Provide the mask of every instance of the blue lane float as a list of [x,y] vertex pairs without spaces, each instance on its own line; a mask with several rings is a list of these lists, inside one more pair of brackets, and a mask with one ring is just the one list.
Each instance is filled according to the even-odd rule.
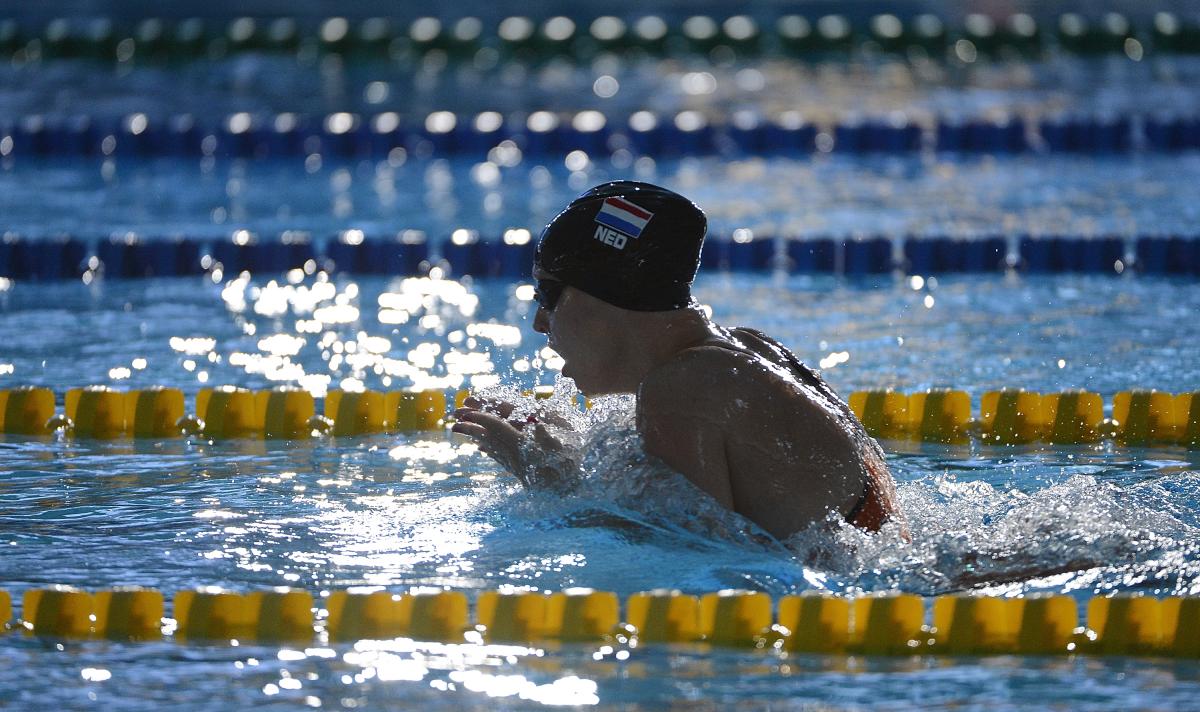
[[1123,270],[1126,250],[1124,240],[1116,237],[1097,237],[1093,238],[1062,238],[1057,241],[1058,263],[1063,266],[1063,271],[1089,273],[1119,272]]
[[762,132],[764,152],[770,154],[776,154],[811,153],[816,150],[816,137],[818,132],[815,126],[801,121],[797,118],[791,118],[785,117],[784,120],[770,122],[766,124]]
[[4,129],[12,142],[12,154],[17,155],[49,156],[58,155],[91,155],[99,151],[99,142],[93,132],[91,119],[85,116],[65,118],[46,119],[41,116],[27,116]]
[[191,115],[184,114],[171,117],[167,122],[164,138],[161,144],[166,155],[179,156],[196,156],[201,154],[204,135],[202,130]]
[[144,241],[128,238],[113,238],[97,243],[96,253],[106,276],[120,278],[164,277],[202,274],[200,259],[201,247],[198,241],[183,239]]
[[797,239],[786,241],[785,246],[785,253],[789,272],[799,274],[830,273],[835,270],[837,258],[836,253],[836,243],[831,239]]
[[153,122],[144,114],[128,115],[120,124],[114,136],[114,154],[121,157],[152,156],[161,155],[168,152],[167,135],[166,127],[159,122]]
[[1143,133],[1148,148],[1155,151],[1166,152],[1176,152],[1185,150],[1200,149],[1200,118],[1160,117],[1150,117],[1145,120],[1143,127]]
[[757,272],[770,271],[773,267],[777,244],[775,240],[756,237],[747,231],[743,234],[735,233],[732,238],[728,237],[710,235],[705,241],[702,248],[701,261],[702,268],[707,270],[741,272]]
[[[484,139],[483,147],[485,152],[497,143],[487,143],[487,139],[495,140],[498,134],[511,138],[528,153],[536,155],[546,155],[565,154],[575,150],[581,150],[591,155],[602,155],[610,150],[609,145],[612,129],[606,116],[596,111],[582,111],[571,117],[561,117],[548,111],[536,111],[528,117],[523,128],[506,132],[495,130],[484,136],[477,131],[468,132],[470,138],[480,137]],[[473,122],[478,125],[480,116]]]
[[479,155],[485,154],[493,147],[504,141],[512,138],[513,131],[502,114],[494,111],[485,111],[477,114],[469,120],[460,132],[459,141],[463,151]]
[[1044,119],[1039,122],[1039,133],[1048,151],[1057,152],[1099,154],[1129,152],[1133,146],[1133,135],[1132,122],[1129,117],[1095,118],[1060,117]]
[[1110,237],[1080,238],[1056,236],[1052,237],[1022,237],[1019,242],[1019,264],[1022,270],[1032,273],[1057,273],[1072,272],[1095,273],[1118,273],[1124,270],[1125,242],[1122,238]]
[[926,240],[906,240],[903,247],[905,265],[908,272],[922,275],[939,273],[947,271],[943,261],[940,247],[944,242],[944,238],[935,238]]
[[219,241],[212,245],[212,258],[221,265],[226,273],[239,273],[243,271],[254,273],[282,273],[290,270],[303,268],[306,262],[313,260],[316,256],[311,242],[306,239],[295,239],[288,241],[259,241],[252,236],[240,237],[246,233],[240,233],[231,240]]
[[646,111],[634,113],[629,119],[627,135],[630,146],[637,154],[666,157],[678,157],[714,153],[718,145],[717,133],[724,130],[725,126],[714,126],[699,112],[685,111],[673,116],[658,116]]
[[836,126],[834,130],[834,150],[851,153],[901,153],[915,151],[921,148],[922,130],[919,126],[905,122],[893,123],[872,120],[859,123],[847,123]]
[[932,238],[907,239],[903,247],[906,270],[913,274],[933,274],[958,272],[975,273],[1002,271],[1007,267],[1007,240],[1002,237],[992,237],[965,239],[936,237]]
[[46,281],[78,278],[86,270],[87,246],[82,240],[71,238],[54,238],[38,240],[29,240],[11,237],[0,238],[0,277],[18,280]]
[[308,118],[289,113],[277,115],[270,123],[261,127],[256,130],[261,151],[268,157],[284,157],[307,154],[310,147],[308,139],[313,133]]
[[1141,272],[1159,275],[1200,275],[1200,238],[1166,237],[1155,237],[1139,239],[1136,246],[1137,264]]
[[341,233],[326,245],[324,256],[332,262],[332,270],[353,274],[413,276],[422,273],[422,264],[428,262],[429,254],[428,243],[423,232],[409,230],[390,236],[365,236],[359,230],[348,230]]
[[442,256],[448,265],[452,276],[521,278],[528,277],[533,260],[535,244],[527,230],[509,230],[502,239],[482,239],[475,231],[459,230],[452,235],[451,239],[442,245]]
[[935,144],[938,151],[951,152],[1004,154],[1019,153],[1029,149],[1025,122],[1019,119],[1000,121],[973,120],[963,121],[944,119],[937,124]]
[[580,150],[590,155],[599,156],[608,152],[612,135],[611,129],[605,124],[593,127],[579,128],[574,125],[563,129],[562,143],[566,146],[573,146],[575,150]]
[[879,237],[864,239],[852,239],[843,241],[842,246],[844,258],[843,263],[843,270],[846,275],[853,275],[883,274],[890,272],[894,268],[893,253],[893,241],[886,238]]
[[744,120],[729,127],[727,135],[731,146],[741,153],[749,155],[759,155],[768,151],[765,128],[755,118]]
[[344,158],[371,157],[373,148],[369,125],[357,114],[342,112],[326,117],[316,134],[320,142],[321,152]]

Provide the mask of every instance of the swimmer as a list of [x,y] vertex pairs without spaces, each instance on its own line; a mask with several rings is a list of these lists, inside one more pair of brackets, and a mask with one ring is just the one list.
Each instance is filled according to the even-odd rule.
[[[864,530],[876,531],[890,520],[906,530],[882,451],[831,387],[775,339],[751,328],[723,328],[710,320],[690,295],[708,222],[703,212],[683,196],[651,184],[623,181],[603,184],[579,196],[545,227],[537,247],[533,269],[538,306],[533,327],[565,361],[562,370],[585,395],[636,394],[636,423],[645,451],[679,473],[726,508],[740,514],[781,540],[834,513]],[[537,417],[511,418],[513,405],[470,398],[456,413],[454,431],[474,438],[482,449],[529,486],[555,478],[554,470],[530,472],[529,449],[553,455],[563,447]]]

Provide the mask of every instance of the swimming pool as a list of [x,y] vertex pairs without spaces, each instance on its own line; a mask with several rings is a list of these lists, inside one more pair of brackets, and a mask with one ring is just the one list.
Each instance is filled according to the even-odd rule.
[[[659,586],[700,592],[736,586],[781,594],[814,589],[850,592],[897,588],[929,595],[975,588],[998,595],[1065,591],[1081,600],[1111,591],[1193,594],[1197,591],[1195,498],[1197,453],[1179,448],[1131,449],[1112,446],[988,448],[892,443],[888,457],[916,538],[910,547],[844,533],[824,566],[805,565],[806,551],[768,550],[733,532],[715,540],[667,513],[681,502],[602,475],[569,498],[525,493],[461,439],[435,433],[282,444],[274,441],[42,441],[6,435],[3,449],[5,570],[10,590],[63,582],[91,588],[134,583],[170,591],[217,582],[237,590],[285,584],[324,592],[355,585],[446,586],[474,593],[506,584],[552,590],[584,585],[626,594]],[[592,660],[592,650],[390,644],[294,649],[71,642],[61,652],[44,640],[6,636],[6,690],[76,705],[92,692],[111,705],[152,707],[173,700],[200,707],[320,698],[326,706],[346,700],[451,706],[483,704],[481,692],[517,706],[541,702],[660,704],[669,699],[812,700],[852,705],[897,698],[920,704],[930,694],[1016,705],[1058,699],[1063,706],[1162,703],[1191,694],[1197,671],[1193,663],[1117,659],[900,661],[644,648],[624,662]],[[714,274],[699,281],[699,297],[721,322],[754,324],[776,334],[810,363],[847,352],[825,375],[840,389],[953,385],[972,393],[1013,385],[1047,391],[1080,385],[1107,394],[1133,385],[1181,391],[1195,387],[1197,358],[1194,291],[1170,280],[1109,277],[949,277],[920,288],[889,276],[872,285],[822,278]],[[477,370],[528,386],[553,374],[531,366],[543,345],[527,324],[530,305],[508,281],[449,282],[403,326],[379,323],[379,294],[437,293],[430,280],[346,279],[332,283],[363,309],[357,322],[325,325],[337,340],[325,344],[295,333],[296,303],[265,315],[254,307],[274,299],[253,278],[243,285],[244,309],[227,283],[188,279],[15,286],[6,293],[3,319],[13,377],[63,387],[83,373],[105,374],[122,385],[172,384],[193,391],[203,382],[263,387],[287,371],[262,369],[284,332],[307,342],[285,344],[304,373],[360,379],[366,387],[385,387],[374,365],[437,343],[444,365],[452,352],[475,354]],[[353,368],[333,367],[334,344],[374,344],[373,338],[395,342]],[[237,681],[203,702],[163,681],[181,675]],[[595,471],[629,472],[618,447],[597,445]],[[496,342],[465,336],[490,319],[516,327]],[[1061,682],[1081,676],[1095,684],[1085,694]],[[430,378],[462,377],[442,366]]]
[[[587,424],[583,476],[568,495],[523,491],[469,442],[441,430],[298,440],[187,438],[110,439],[0,435],[0,588],[14,595],[62,583],[92,590],[135,584],[173,593],[213,584],[242,592],[284,585],[314,593],[318,627],[328,628],[332,593],[350,587],[465,592],[475,615],[480,594],[503,587],[552,591],[584,586],[628,596],[660,587],[698,594],[736,587],[770,594],[911,592],[925,598],[968,591],[1005,598],[1060,593],[1082,604],[1107,593],[1200,596],[1200,451],[1179,445],[940,445],[898,439],[884,443],[914,541],[850,530],[771,543],[637,455],[625,400],[604,399],[584,414],[531,323],[533,291],[519,270],[500,278],[462,277],[456,234],[496,241],[513,230],[528,238],[575,193],[612,177],[633,176],[679,189],[709,210],[714,241],[771,244],[770,258],[701,271],[696,294],[721,324],[760,327],[820,369],[836,390],[961,388],[978,414],[983,393],[999,389],[1121,391],[1151,388],[1174,393],[1200,391],[1200,299],[1195,252],[1173,278],[1138,251],[1144,240],[1200,234],[1200,157],[1154,132],[1179,116],[1184,135],[1196,115],[1195,61],[1124,44],[1103,59],[1053,54],[1031,61],[978,61],[962,46],[943,64],[871,54],[821,61],[690,55],[651,61],[521,62],[416,57],[346,61],[300,43],[294,55],[238,50],[176,65],[120,59],[115,66],[41,60],[20,48],[0,71],[0,226],[5,242],[39,245],[68,235],[81,253],[48,271],[0,272],[0,389],[29,384],[62,392],[86,384],[183,390],[191,413],[200,388],[298,386],[320,398],[332,390],[523,389],[555,384],[559,398],[544,402]],[[22,635],[0,634],[0,700],[19,708],[226,709],[233,707],[527,708],[545,706],[845,708],[1184,708],[1200,690],[1200,663],[1163,657],[1075,656],[821,655],[693,644],[430,642],[406,638],[332,643],[324,633],[289,644],[207,642],[178,635],[141,643]],[[419,237],[428,262],[381,276],[330,262],[331,246],[398,236]],[[602,110],[617,141],[598,150],[547,151],[530,142],[539,109],[564,119]],[[190,245],[184,276],[125,279],[103,248],[114,241]],[[1002,241],[999,257],[980,270],[925,268],[906,247],[936,238]],[[886,256],[868,269],[850,269],[843,257],[808,271],[783,258],[795,243],[872,239],[886,243]],[[510,142],[441,154],[420,143],[450,109],[468,138],[489,111],[516,127]],[[201,257],[242,242],[272,244],[282,239],[311,247],[313,262],[247,271]],[[354,128],[400,109],[418,139],[355,155],[336,139],[339,120]],[[1056,241],[1070,249],[1108,239],[1119,249],[1076,273],[1045,275],[1027,248]],[[747,150],[745,115],[793,121],[806,118],[807,143],[780,150]],[[856,144],[865,128],[898,120],[923,132],[918,142],[885,151]],[[1029,128],[1017,147],[970,143],[967,122],[1002,128],[1015,116]],[[677,134],[662,152],[637,150],[646,114]],[[700,116],[719,128],[693,156],[681,127]],[[188,113],[213,137],[188,124],[178,151],[153,143]],[[1071,116],[1084,116],[1081,145],[1055,134]],[[311,121],[309,140],[279,129],[279,117]],[[986,53],[985,35],[960,31]]]

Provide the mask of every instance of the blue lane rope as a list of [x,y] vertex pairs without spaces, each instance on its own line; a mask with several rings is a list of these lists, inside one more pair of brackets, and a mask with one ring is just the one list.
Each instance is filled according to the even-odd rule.
[[1031,126],[1019,118],[996,120],[939,119],[930,129],[904,120],[856,120],[823,127],[787,117],[740,116],[734,123],[710,123],[703,115],[689,110],[667,117],[643,111],[624,117],[609,117],[592,110],[569,114],[535,112],[523,120],[489,111],[470,116],[438,111],[423,117],[403,117],[391,112],[369,117],[343,112],[323,116],[236,114],[203,122],[187,114],[155,119],[139,112],[118,119],[84,116],[50,118],[34,115],[0,122],[0,159],[59,156],[275,158],[321,154],[335,157],[382,160],[398,149],[418,155],[486,155],[491,148],[506,140],[529,155],[562,155],[577,149],[598,157],[620,149],[659,158],[705,155],[806,155],[820,150],[851,154],[901,154],[927,149],[949,153],[984,154],[1051,153],[1115,154],[1139,151],[1171,153],[1200,149],[1200,116],[1044,117]]
[[[449,238],[432,243],[419,231],[408,230],[392,235],[367,235],[352,229],[328,238],[315,238],[293,230],[263,241],[242,230],[229,237],[140,239],[129,236],[94,240],[71,237],[32,239],[11,235],[0,238],[0,278],[34,281],[104,277],[119,279],[195,275],[217,268],[230,275],[246,271],[257,274],[280,274],[295,269],[365,275],[419,275],[440,264],[452,276],[527,278],[535,244],[534,231],[513,228],[502,235],[485,236],[460,228]],[[741,230],[728,234],[711,234],[705,243],[701,261],[706,271],[863,275],[893,274],[999,273],[1010,269],[1033,274],[1079,273],[1119,275],[1129,271],[1150,275],[1200,276],[1200,236],[1083,237],[1074,236],[950,238],[933,236],[892,239],[887,237],[794,239],[754,235]]]

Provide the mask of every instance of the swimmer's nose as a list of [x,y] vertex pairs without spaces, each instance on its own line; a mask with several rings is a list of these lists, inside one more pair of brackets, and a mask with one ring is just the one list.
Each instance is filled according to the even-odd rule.
[[545,334],[549,334],[549,321],[547,313],[545,309],[539,306],[535,315],[533,326],[534,330],[539,333]]

